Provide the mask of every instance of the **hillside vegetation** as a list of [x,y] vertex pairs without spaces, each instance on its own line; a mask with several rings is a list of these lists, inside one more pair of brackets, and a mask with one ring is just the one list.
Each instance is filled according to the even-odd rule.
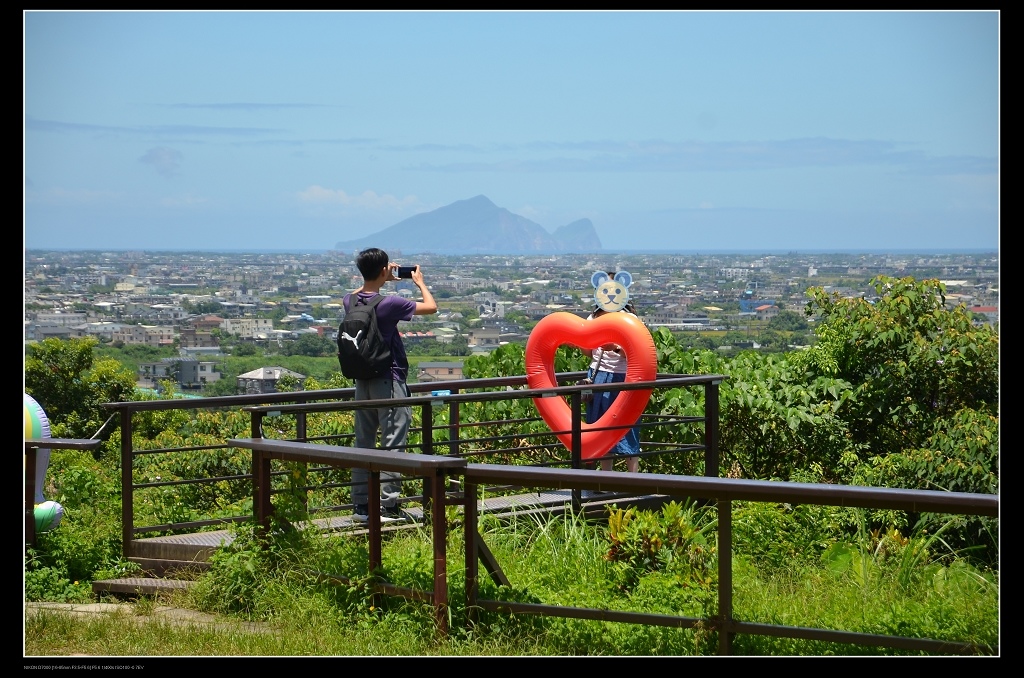
[[[942,283],[881,277],[874,281],[879,300],[844,299],[813,288],[807,314],[820,316],[813,346],[803,351],[764,354],[748,350],[727,358],[713,351],[687,349],[665,328],[654,333],[659,373],[727,375],[720,392],[720,476],[998,494],[999,486],[999,350],[997,329],[974,326],[965,307],[946,309]],[[806,506],[750,504],[736,507],[737,596],[754,618],[777,619],[788,614],[754,591],[781,591],[815,582],[829,593],[825,617],[849,607],[847,587],[881,597],[876,612],[839,623],[847,628],[910,628],[909,635],[974,639],[994,647],[998,642],[998,520]],[[554,539],[563,558],[567,548],[620,555],[594,571],[598,589],[653,609],[708,611],[713,606],[714,546],[703,539],[710,518],[693,507],[674,507],[662,512],[611,515],[607,527],[549,526],[494,527],[494,539],[523,570],[523,600],[568,595],[532,564],[528,551]],[[120,557],[118,432],[104,431],[109,438],[101,455],[55,451],[45,494],[68,507],[60,528],[42,535],[25,563],[27,600],[88,600],[90,580],[132,570]],[[90,342],[48,340],[27,348],[26,387],[50,415],[54,437],[90,437],[104,421],[99,403],[142,397],[132,389],[134,375],[109,359],[93,360]],[[279,589],[303,559],[356,563],[361,555],[316,543],[279,545],[272,550],[240,538],[231,551],[218,557],[195,602],[206,609],[255,618],[277,618],[295,603]],[[624,634],[616,642],[585,639],[597,626],[558,620],[515,623],[493,619],[486,625],[489,633],[531,634],[562,630],[550,653],[577,653],[589,646],[597,653],[713,653],[700,637],[669,641],[659,633],[643,631],[637,648]],[[187,446],[247,433],[248,419],[239,413],[204,413],[197,421],[169,411],[155,414],[137,432],[136,446]],[[145,507],[147,524],[187,519],[191,511],[231,514],[252,497],[190,495],[187,487]],[[505,345],[488,355],[465,359],[466,378],[525,374],[522,345]],[[359,590],[328,594],[311,581],[296,587],[347,620],[366,620]],[[655,392],[647,413],[702,416],[701,394],[675,389]],[[680,455],[645,459],[644,472],[703,474],[702,459]],[[390,566],[395,578],[429,570],[429,548]],[[750,654],[818,653],[823,649],[765,640]],[[212,475],[247,467],[246,457],[178,461],[208,464]],[[556,372],[586,368],[580,351],[559,351]],[[972,628],[948,615],[974,599]],[[341,416],[308,435],[327,435],[351,425]],[[241,572],[257,563],[271,581],[238,579]],[[311,378],[307,390],[345,385],[339,374],[327,383]],[[530,416],[528,400],[502,417]]]

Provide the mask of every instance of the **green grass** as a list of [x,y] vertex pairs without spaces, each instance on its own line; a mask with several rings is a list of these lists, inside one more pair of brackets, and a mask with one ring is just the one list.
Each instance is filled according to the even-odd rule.
[[472,641],[461,639],[446,640],[432,637],[397,614],[381,614],[374,622],[353,625],[348,618],[315,617],[307,620],[298,628],[285,622],[266,624],[264,632],[198,623],[173,623],[161,618],[131,616],[121,613],[80,617],[65,611],[41,611],[25,619],[25,656],[62,656],[85,655],[119,657],[340,656],[415,656],[544,655],[543,648],[525,648],[491,639]]
[[[153,615],[154,601],[137,602],[129,624],[124,614],[83,620],[61,611],[44,611],[26,619],[25,655],[186,656],[708,656],[717,653],[717,637],[707,631],[585,620],[480,612],[478,625],[466,628],[461,532],[453,528],[448,550],[451,634],[438,635],[429,606],[393,598],[374,599],[366,592],[366,541],[313,534],[283,533],[264,549],[243,532],[229,550],[219,551],[210,570],[191,592],[160,601],[216,614],[227,625],[173,625]],[[562,605],[701,617],[715,614],[715,554],[699,548],[701,531],[714,516],[679,507],[673,512],[639,513],[611,532],[609,523],[593,524],[571,515],[549,519],[523,517],[507,524],[485,517],[480,530],[513,586],[499,588],[481,567],[481,597]],[[742,621],[973,642],[998,650],[999,630],[998,580],[992,572],[980,572],[956,557],[919,559],[909,577],[905,557],[853,546],[851,558],[809,559],[771,568],[744,555],[738,543],[734,569],[734,617]],[[383,550],[382,575],[393,584],[427,590],[431,587],[432,553],[428,530],[412,530],[389,539]],[[740,634],[733,641],[734,654],[757,656],[913,655],[905,651]],[[311,574],[316,571],[349,576],[351,585],[332,585]],[[691,540],[645,552],[654,535],[666,543],[684,532]],[[250,632],[236,622],[256,622],[267,632]],[[618,557],[610,558],[611,534],[618,535]]]

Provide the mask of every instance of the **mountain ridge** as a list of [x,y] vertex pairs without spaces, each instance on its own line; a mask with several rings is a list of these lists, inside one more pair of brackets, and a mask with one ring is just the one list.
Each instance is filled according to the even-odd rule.
[[496,205],[482,194],[469,199],[458,201],[431,211],[415,215],[373,234],[356,239],[337,242],[336,249],[342,251],[359,250],[369,247],[400,251],[406,254],[429,252],[441,254],[509,254],[529,253],[540,254],[602,252],[603,248],[591,221],[585,218],[560,226],[552,234],[539,224]]

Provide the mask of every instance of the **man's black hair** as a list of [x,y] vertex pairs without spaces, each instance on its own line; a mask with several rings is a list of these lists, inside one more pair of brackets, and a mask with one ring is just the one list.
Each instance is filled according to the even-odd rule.
[[356,258],[356,264],[358,269],[365,280],[372,280],[377,278],[380,274],[382,269],[389,265],[389,258],[387,253],[381,249],[377,248],[369,248],[361,251]]

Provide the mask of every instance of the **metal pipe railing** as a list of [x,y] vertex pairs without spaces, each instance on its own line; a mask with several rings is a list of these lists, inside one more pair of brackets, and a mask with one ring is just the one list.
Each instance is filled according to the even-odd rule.
[[[718,634],[718,654],[730,655],[736,634],[764,635],[947,654],[971,654],[994,651],[965,642],[741,621],[733,618],[732,533],[733,501],[824,505],[906,511],[999,517],[999,497],[994,495],[809,483],[781,482],[644,473],[606,473],[590,470],[468,463],[461,458],[369,450],[295,441],[255,438],[234,440],[236,445],[253,450],[257,471],[258,520],[266,529],[272,509],[269,475],[271,459],[325,463],[348,468],[356,466],[370,470],[370,493],[378,491],[380,471],[415,472],[428,476],[432,502],[433,588],[429,593],[377,581],[373,587],[374,594],[394,595],[428,602],[433,606],[436,624],[441,634],[448,634],[447,538],[445,505],[461,504],[464,510],[465,586],[467,624],[475,623],[478,610],[688,628],[700,627]],[[717,611],[705,618],[479,598],[479,561],[484,559],[493,580],[500,585],[512,585],[478,531],[478,489],[486,483],[504,483],[525,488],[550,488],[607,491],[676,499],[700,499],[716,503],[718,556]],[[369,572],[374,573],[380,565],[382,542],[379,516],[369,513]],[[460,499],[448,500],[443,488],[446,477],[462,475],[464,491]],[[348,582],[346,578],[336,574],[317,573],[324,581]]]
[[[452,380],[409,385],[410,398],[367,401],[354,401],[354,388],[211,397],[183,400],[158,400],[109,403],[103,405],[119,415],[121,430],[122,540],[124,557],[131,558],[133,541],[140,534],[239,522],[253,516],[237,516],[154,525],[135,525],[135,490],[171,485],[176,481],[135,483],[133,473],[135,458],[140,455],[230,448],[230,440],[204,447],[170,448],[155,450],[135,450],[132,416],[137,413],[177,410],[201,411],[208,410],[241,409],[250,413],[250,436],[263,436],[263,422],[267,416],[289,414],[295,416],[297,439],[304,440],[308,431],[307,416],[318,413],[353,411],[364,407],[409,406],[423,408],[421,427],[413,432],[421,434],[420,451],[433,455],[439,445],[447,446],[449,455],[459,456],[466,453],[463,448],[477,439],[459,439],[464,427],[495,424],[500,422],[463,422],[460,408],[462,404],[528,399],[549,396],[577,398],[582,391],[657,389],[696,387],[705,389],[705,400],[717,404],[718,385],[725,377],[718,375],[683,375],[659,374],[654,381],[581,386],[574,384],[585,372],[569,372],[556,375],[556,383],[566,384],[545,389],[528,389],[526,376]],[[718,454],[717,411],[707,411],[704,416],[685,419],[686,424],[706,422],[703,438],[706,474],[716,474]],[[448,441],[434,440],[433,412],[436,407],[447,407],[449,419],[446,429]],[[256,476],[256,469],[250,468],[248,474],[232,474],[232,480],[252,481]],[[583,463],[571,449],[570,464],[577,468]],[[213,483],[227,479],[223,477],[211,477],[197,481]],[[580,409],[575,400],[574,421],[578,424]],[[692,444],[677,449],[684,452],[696,449]],[[448,391],[444,396],[430,395],[434,391]],[[551,442],[551,449],[560,449],[560,444]]]
[[[718,654],[731,655],[733,637],[739,633],[776,636],[941,653],[970,654],[994,649],[976,647],[970,643],[737,621],[733,617],[732,588],[732,503],[736,501],[807,504],[998,517],[999,497],[995,495],[824,484],[766,481],[641,473],[607,473],[570,469],[543,469],[535,467],[469,464],[464,471],[466,570],[466,606],[472,623],[476,609],[510,613],[523,613],[688,628],[700,625],[718,633]],[[717,503],[718,567],[718,614],[705,618],[628,612],[479,598],[478,563],[482,553],[487,553],[477,527],[477,490],[483,483],[508,483],[523,487],[532,487],[629,492],[635,495],[663,495],[667,497],[710,500]],[[494,577],[495,583],[509,585],[509,581]]]
[[[460,474],[467,464],[465,460],[451,457],[380,450],[373,450],[291,441],[271,440],[256,437],[248,439],[235,439],[234,445],[252,450],[256,476],[256,500],[257,520],[266,532],[269,528],[273,507],[271,503],[270,466],[273,459],[306,463],[317,462],[345,468],[362,468],[368,471],[368,491],[372,497],[379,493],[380,473],[386,471],[421,474],[427,478],[425,504],[429,502],[433,553],[433,587],[429,594],[421,597],[421,592],[392,587],[392,594],[429,600],[434,609],[435,623],[443,635],[448,632],[447,539],[447,521],[445,515],[445,480],[448,476]],[[379,512],[371,510],[368,515],[369,555],[368,570],[373,577],[382,564],[382,544],[381,521]]]
[[[719,653],[731,654],[732,639],[738,633],[768,635],[929,651],[966,653],[979,650],[962,643],[742,622],[732,619],[732,501],[755,501],[801,503],[989,516],[999,516],[999,496],[910,490],[743,480],[718,477],[719,391],[722,375],[661,375],[653,382],[579,386],[571,384],[543,389],[527,389],[525,376],[410,385],[410,399],[354,402],[354,388],[181,400],[163,400],[105,404],[120,417],[121,431],[123,549],[126,558],[131,556],[134,537],[142,531],[156,529],[169,531],[269,516],[271,485],[270,457],[253,457],[250,474],[235,474],[235,480],[253,480],[253,515],[143,527],[134,526],[133,490],[183,483],[179,480],[134,483],[133,466],[136,456],[235,447],[231,438],[214,445],[134,451],[132,417],[134,413],[171,410],[240,409],[249,412],[251,438],[262,439],[265,416],[290,414],[296,416],[295,432],[308,435],[307,415],[386,405],[409,405],[421,408],[420,446],[425,455],[398,454],[405,457],[423,456],[447,464],[437,451],[442,446],[463,465],[476,451],[464,449],[471,440],[488,440],[487,435],[468,439],[461,432],[475,426],[509,422],[463,422],[460,406],[466,403],[555,396],[568,398],[573,412],[570,468],[468,463],[463,472],[462,493],[453,501],[464,505],[466,532],[466,595],[469,615],[481,608],[682,627],[700,624],[719,632]],[[718,510],[719,582],[717,615],[702,619],[479,599],[478,566],[482,559],[495,582],[509,582],[477,531],[477,493],[487,482],[512,487],[548,487],[601,490],[670,497],[696,497],[716,504]],[[674,424],[704,424],[699,443],[679,449],[704,450],[704,477],[641,473],[602,473],[579,468],[580,396],[582,391],[676,388],[681,387],[704,388],[704,417],[669,417]],[[435,525],[444,523],[444,506],[453,502],[445,497],[443,480],[424,473],[424,509]],[[26,441],[26,537],[30,535],[28,522],[33,474],[28,473],[36,448],[61,448],[61,439]],[[448,425],[433,426],[434,408],[447,408]],[[576,381],[583,373],[559,374],[559,381]],[[380,562],[379,547],[371,549],[371,564]],[[94,450],[100,441],[74,441],[72,447],[87,443]],[[434,539],[435,556],[444,553],[444,545]],[[400,587],[391,586],[380,589],[385,593],[402,593]],[[434,430],[445,430],[449,439],[436,439]],[[433,390],[448,390],[449,394],[423,396]],[[662,418],[654,417],[643,425],[657,426]],[[310,448],[329,447],[318,443],[301,443]],[[465,392],[485,388],[500,388],[496,391]],[[371,484],[380,480],[371,473]]]

